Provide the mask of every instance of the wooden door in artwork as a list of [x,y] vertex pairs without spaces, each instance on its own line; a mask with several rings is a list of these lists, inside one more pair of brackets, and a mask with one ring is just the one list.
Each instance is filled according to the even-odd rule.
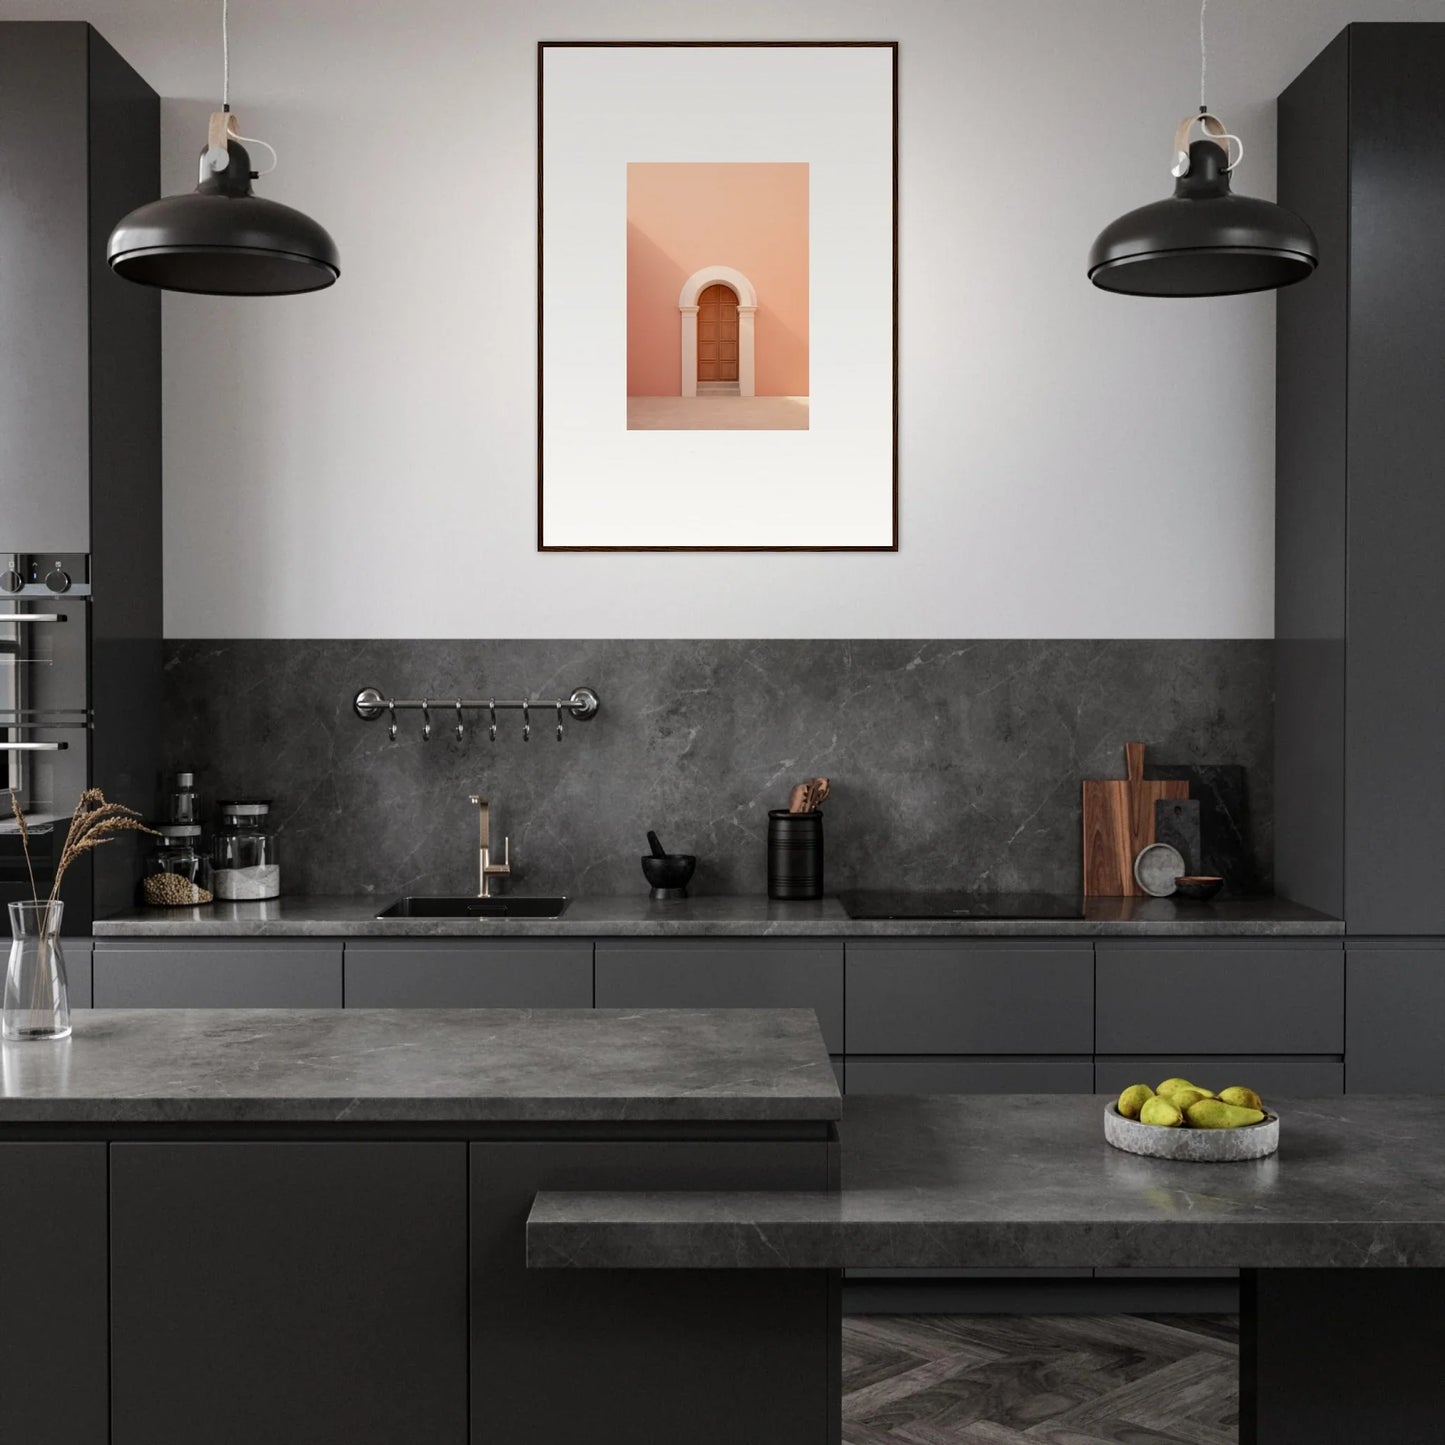
[[698,299],[697,382],[737,382],[739,378],[739,319],[737,294],[725,285],[713,284],[702,291]]

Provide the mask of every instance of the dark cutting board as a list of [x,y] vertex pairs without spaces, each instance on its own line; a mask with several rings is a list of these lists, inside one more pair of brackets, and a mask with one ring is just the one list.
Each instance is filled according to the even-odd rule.
[[1155,802],[1155,842],[1174,847],[1183,858],[1186,874],[1198,874],[1202,868],[1200,801],[1192,797],[1180,799],[1163,799]]
[[1238,895],[1258,893],[1264,890],[1264,874],[1253,847],[1246,769],[1242,765],[1158,764],[1150,762],[1145,770],[1156,778],[1186,782],[1190,795],[1200,803],[1200,859],[1196,871],[1225,878],[1226,891]]

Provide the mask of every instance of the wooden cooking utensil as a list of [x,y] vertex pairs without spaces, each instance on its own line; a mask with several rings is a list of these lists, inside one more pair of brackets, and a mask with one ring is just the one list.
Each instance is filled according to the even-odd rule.
[[788,808],[789,813],[803,813],[815,811],[828,796],[830,787],[828,779],[815,777],[797,785],[791,790]]
[[1133,875],[1133,863],[1141,850],[1155,841],[1155,803],[1160,800],[1189,798],[1189,784],[1183,780],[1144,780],[1145,743],[1135,742],[1125,744],[1127,775],[1126,779],[1086,780],[1082,785],[1084,896],[1144,896]]

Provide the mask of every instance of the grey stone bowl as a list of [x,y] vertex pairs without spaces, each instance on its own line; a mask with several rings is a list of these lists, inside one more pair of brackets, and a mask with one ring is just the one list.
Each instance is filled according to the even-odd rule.
[[1113,1102],[1106,1106],[1104,1119],[1105,1137],[1109,1144],[1126,1152],[1164,1159],[1193,1162],[1235,1162],[1263,1158],[1277,1152],[1279,1139],[1279,1117],[1271,1112],[1258,1124],[1232,1129],[1171,1128],[1144,1124],[1121,1115]]

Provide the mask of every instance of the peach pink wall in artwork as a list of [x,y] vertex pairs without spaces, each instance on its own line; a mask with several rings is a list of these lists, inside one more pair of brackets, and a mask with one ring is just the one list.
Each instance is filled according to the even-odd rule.
[[742,272],[757,289],[758,307],[755,322],[756,395],[808,395],[808,167],[806,163],[699,163],[634,163],[627,167],[628,395],[675,396],[681,394],[679,293],[686,278],[706,265],[730,266]]

